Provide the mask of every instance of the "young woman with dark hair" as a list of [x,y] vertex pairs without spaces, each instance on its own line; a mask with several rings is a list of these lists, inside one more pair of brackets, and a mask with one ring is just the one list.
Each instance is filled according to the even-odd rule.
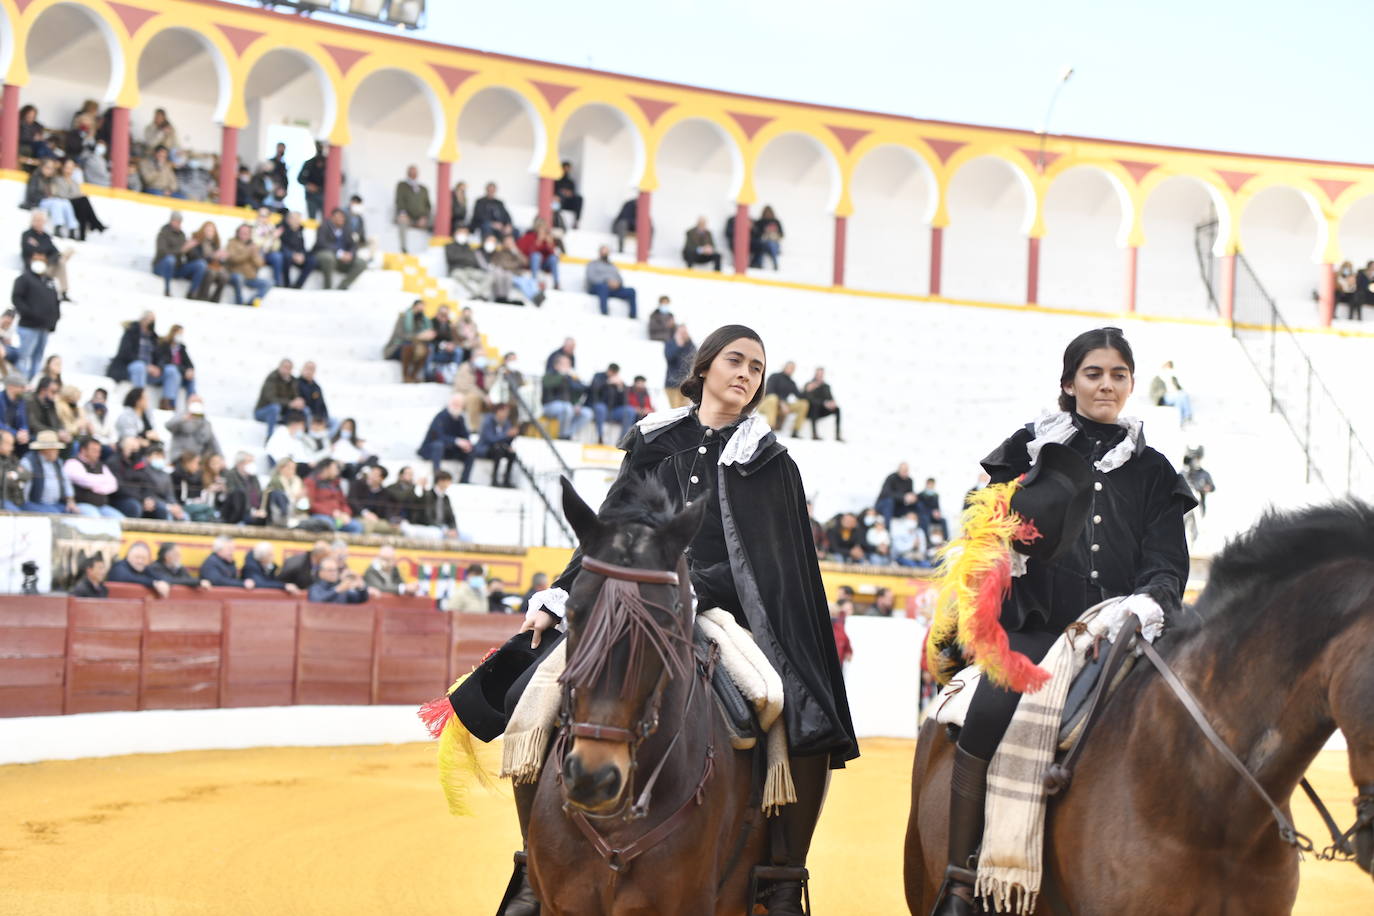
[[[1063,530],[1061,548],[1053,559],[1027,558],[1024,573],[1016,577],[1001,607],[1000,621],[1012,648],[1037,664],[1069,625],[1089,608],[1111,598],[1131,596],[1132,610],[1142,618],[1147,638],[1152,638],[1179,609],[1190,566],[1183,516],[1195,504],[1186,483],[1162,454],[1145,444],[1141,421],[1121,415],[1135,384],[1135,360],[1130,346],[1119,329],[1108,327],[1085,332],[1072,340],[1064,352],[1057,410],[1016,431],[981,462],[994,485],[1016,480],[1031,469],[1042,449],[1051,442],[1069,446],[1091,468],[1091,508],[1081,530]],[[1007,729],[1022,694],[997,686],[984,676],[977,687],[958,738],[951,784],[947,893],[935,907],[935,916],[960,916],[977,912],[972,883],[983,831],[988,766]]]
[[[784,714],[797,801],[784,807],[772,824],[776,865],[804,866],[828,780],[828,771],[859,755],[817,560],[802,483],[797,467],[764,418],[753,413],[762,397],[767,359],[761,337],[749,327],[728,324],[702,341],[682,390],[690,405],[650,414],[635,424],[620,445],[627,455],[607,501],[636,479],[651,475],[661,480],[679,510],[699,499],[709,501],[704,523],[686,552],[698,608],[722,607],[748,629],[782,678],[785,693]],[[541,634],[561,621],[568,590],[581,562],[577,555],[551,588],[531,596],[525,627]],[[801,916],[802,887],[799,881],[775,881],[761,893],[772,916]],[[515,787],[523,834],[527,827],[534,786]],[[507,915],[532,911],[507,906]]]

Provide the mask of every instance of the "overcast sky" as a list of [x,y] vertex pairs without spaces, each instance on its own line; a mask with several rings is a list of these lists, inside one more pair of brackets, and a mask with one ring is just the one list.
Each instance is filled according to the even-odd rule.
[[430,0],[425,38],[455,45],[747,93],[945,120],[1038,129],[1061,69],[1076,68],[1055,109],[1050,131],[1146,142],[1360,162],[1374,161],[1374,121],[1360,110],[1374,88],[1374,34],[1368,26],[1374,6],[1352,0],[1045,0],[1034,4],[1020,0],[634,0],[522,0],[511,6],[462,0]]

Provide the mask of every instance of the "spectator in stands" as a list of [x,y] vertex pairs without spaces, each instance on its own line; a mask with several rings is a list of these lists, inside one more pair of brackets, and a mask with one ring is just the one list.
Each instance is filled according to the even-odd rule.
[[165,508],[166,517],[172,520],[185,521],[190,518],[184,507],[177,502],[172,484],[170,466],[166,459],[164,447],[157,441],[148,446],[145,452],[146,467],[145,474],[152,487],[153,495]]
[[22,511],[52,514],[77,514],[79,510],[74,498],[72,484],[64,473],[59,458],[63,446],[55,433],[49,430],[34,435],[23,461],[30,477],[26,501],[21,507]]
[[14,279],[11,300],[18,316],[19,354],[17,370],[26,380],[36,375],[43,362],[44,354],[49,336],[55,331],[61,316],[60,294],[52,278],[47,275],[47,259],[42,253],[34,251],[26,268]]
[[428,479],[423,480],[417,487],[413,469],[409,466],[404,466],[398,471],[396,481],[386,489],[386,496],[392,507],[392,514],[399,522],[417,522],[422,521],[419,516],[419,510],[424,490],[428,490]]
[[454,231],[460,226],[466,228],[468,224],[468,204],[465,181],[457,181],[453,187],[451,194],[451,224]]
[[866,555],[864,533],[854,513],[841,513],[832,523],[826,533],[832,559],[838,562],[864,562]]
[[153,272],[164,279],[164,295],[171,297],[171,280],[184,279],[189,281],[188,299],[202,286],[207,268],[206,262],[198,256],[191,256],[199,243],[197,239],[188,239],[182,229],[183,218],[180,211],[172,210],[168,222],[159,230],[153,264]]
[[428,231],[432,225],[432,208],[428,188],[419,181],[419,169],[414,165],[407,166],[405,179],[397,183],[395,191],[395,220],[398,230],[401,253],[407,253],[407,230],[412,227]]
[[297,181],[303,185],[307,207],[307,214],[310,219],[317,219],[323,211],[324,192],[327,164],[327,150],[325,144],[317,142],[315,155],[304,163],[298,174]]
[[93,148],[83,151],[79,157],[79,162],[84,178],[84,183],[101,187],[111,187],[111,176],[105,142],[98,142]]
[[48,217],[45,211],[35,209],[30,216],[30,228],[20,235],[21,258],[26,268],[34,253],[42,253],[47,261],[46,274],[51,277],[64,301],[69,301],[67,297],[69,288],[66,266],[73,253],[73,249],[60,250],[46,230]]
[[150,589],[160,597],[165,598],[170,594],[170,587],[168,583],[154,577],[150,571],[152,557],[150,549],[146,542],[137,541],[130,545],[124,558],[115,562],[111,568],[106,579],[107,582],[122,582],[142,585]]
[[1151,400],[1154,404],[1172,406],[1177,409],[1180,426],[1186,426],[1194,420],[1190,394],[1183,387],[1180,382],[1172,360],[1167,360],[1163,364],[1159,373],[1151,380],[1149,392]]
[[66,159],[61,166],[51,185],[51,191],[55,197],[67,200],[71,203],[78,227],[77,238],[84,241],[89,231],[104,233],[107,228],[95,213],[93,205],[81,188],[81,179],[75,159]]
[[[425,363],[420,372],[422,378],[426,380],[452,381],[457,364],[467,360],[471,354],[469,349],[459,344],[457,325],[448,306],[442,304],[438,309],[432,322],[434,338],[428,347],[428,352]],[[403,377],[405,373],[405,362],[403,358]]]
[[886,587],[879,587],[875,595],[874,603],[871,609],[864,616],[893,617],[895,608],[895,598],[891,589]]
[[513,417],[518,415],[520,391],[525,382],[524,374],[520,371],[518,356],[513,352],[506,352],[503,357],[502,362],[491,375],[491,380],[488,387],[488,397],[492,404],[506,403],[511,406]]
[[108,566],[103,556],[99,554],[94,554],[83,561],[78,571],[79,578],[70,591],[71,597],[86,598],[108,598],[108,590],[104,584],[108,570]]
[[[279,239],[283,258],[282,285],[300,289],[316,265],[316,256],[305,242],[301,216],[298,211],[290,211],[286,215]],[[291,281],[291,272],[293,268],[297,271],[295,280]]]
[[53,354],[46,357],[35,382],[44,379],[50,379],[56,383],[59,388],[62,384],[62,357],[58,354]]
[[88,142],[94,138],[100,122],[99,107],[97,102],[92,99],[87,99],[73,116],[72,121],[72,130],[81,135],[82,142]]
[[19,135],[18,142],[20,155],[47,161],[55,155],[47,141],[48,137],[46,129],[38,119],[38,111],[35,106],[28,104],[21,107],[19,114]]
[[890,528],[894,517],[899,514],[903,515],[915,508],[917,500],[908,464],[902,461],[895,471],[884,479],[874,506]]
[[491,407],[484,388],[486,359],[485,355],[478,355],[469,361],[459,364],[452,374],[452,391],[465,395],[465,414],[469,430],[474,431],[478,429],[483,413]]
[[466,568],[463,580],[454,590],[448,598],[441,601],[439,605],[440,610],[462,613],[488,613],[487,593],[484,568],[479,564],[473,563]]
[[267,206],[271,202],[275,188],[275,183],[272,164],[266,160],[258,164],[252,175],[249,185],[249,205],[253,207]]
[[508,600],[513,604],[518,601],[518,596],[509,595],[505,592],[503,580],[493,577],[488,584],[488,593],[487,597],[489,613],[505,614],[512,612],[512,608],[507,604]]
[[624,254],[625,240],[629,234],[637,234],[637,228],[638,202],[637,198],[631,198],[624,203],[613,222],[612,230],[617,239],[618,253]]
[[195,366],[186,349],[184,339],[184,328],[179,324],[173,324],[165,336],[160,339],[154,352],[154,367],[162,380],[162,397],[159,407],[165,410],[175,410],[180,390],[184,387],[190,400],[196,393]]
[[[491,413],[484,416],[474,453],[476,457],[492,460],[492,486],[512,488],[511,475],[514,467],[515,457],[513,443],[518,433],[518,425],[510,419],[511,409],[507,402],[496,403]],[[500,472],[502,460],[507,463],[504,477]]]
[[50,431],[57,435],[65,450],[71,441],[70,435],[63,429],[56,405],[57,382],[50,378],[40,376],[32,393],[27,400],[27,411],[30,433],[35,436],[44,431]]
[[297,464],[299,473],[304,475],[314,463],[327,455],[321,455],[306,434],[306,420],[303,411],[291,409],[282,414],[282,421],[263,447],[273,465],[288,462]]
[[1356,299],[1358,284],[1357,274],[1351,261],[1345,260],[1335,272],[1335,299],[1333,313],[1338,310],[1340,305],[1347,305],[1349,312],[1349,318],[1356,320],[1363,302],[1357,304]]
[[313,361],[308,360],[303,364],[301,373],[296,381],[297,391],[304,403],[304,411],[312,421],[318,419],[323,421],[332,428],[336,428],[337,424],[331,423],[328,408],[321,387],[315,378],[317,367]]
[[673,334],[664,344],[666,366],[665,381],[665,391],[670,407],[675,408],[687,405],[690,401],[680,392],[680,387],[690,373],[697,349],[685,324],[678,324],[674,329]]
[[70,200],[60,197],[56,192],[58,169],[56,159],[44,159],[29,177],[21,207],[28,209],[36,209],[46,213],[58,236],[74,237],[79,229],[79,221]]
[[183,508],[190,520],[200,522],[211,522],[220,520],[214,506],[214,494],[206,492],[204,480],[201,455],[193,452],[183,452],[173,464],[173,469],[170,475],[171,490],[174,501]]
[[17,372],[17,365],[20,355],[20,339],[16,322],[17,312],[12,308],[5,308],[0,314],[0,374],[7,375],[13,372]]
[[225,457],[221,454],[212,453],[203,455],[201,460],[202,466],[201,478],[203,499],[214,510],[216,520],[222,520],[222,510],[227,497],[228,485],[228,475]]
[[1358,317],[1362,318],[1362,308],[1367,305],[1374,306],[1374,260],[1370,260],[1366,265],[1364,269],[1356,274],[1356,285],[1351,315],[1352,318]]
[[329,541],[317,540],[310,550],[296,554],[284,560],[279,571],[279,578],[289,585],[295,585],[300,591],[308,590],[314,581],[317,568],[324,558],[331,555],[331,547]]
[[378,592],[399,595],[418,595],[420,590],[418,583],[407,583],[401,573],[396,562],[395,546],[385,543],[379,549],[376,557],[364,573],[364,582],[368,587],[375,588]]
[[252,454],[241,451],[236,454],[234,467],[225,473],[224,480],[225,494],[221,509],[222,520],[229,524],[242,524],[261,525],[266,523],[266,510],[263,506],[263,494],[255,469],[255,460]]
[[345,418],[339,424],[331,439],[330,456],[339,461],[345,476],[351,478],[357,474],[359,469],[365,465],[375,462],[375,455],[366,449],[366,441],[358,434],[356,422],[353,418]]
[[150,380],[159,380],[162,376],[162,370],[156,359],[159,339],[155,329],[155,313],[146,309],[136,322],[126,322],[116,353],[107,367],[106,374],[115,381],[127,381],[136,387],[147,387]]
[[253,580],[239,578],[234,558],[235,546],[232,538],[221,535],[214,539],[211,555],[207,556],[200,569],[201,578],[210,582],[213,586],[252,589],[257,585]]
[[185,195],[181,190],[173,165],[170,161],[168,149],[164,146],[157,146],[151,157],[146,156],[140,160],[138,169],[144,193],[160,196],[184,199]]
[[115,431],[120,440],[127,438],[133,438],[138,440],[140,448],[145,448],[153,442],[160,440],[160,435],[154,430],[146,389],[136,385],[127,392],[123,403],[124,409],[115,421]]
[[517,613],[524,615],[528,610],[529,601],[533,595],[547,588],[549,583],[548,574],[541,572],[536,572],[531,579],[531,584],[529,589],[522,597],[520,607]]
[[399,360],[402,366],[402,383],[419,383],[424,381],[424,367],[429,356],[431,346],[437,336],[432,319],[426,314],[423,300],[415,299],[409,309],[398,314],[391,336],[383,349],[383,358]]
[[108,407],[108,392],[103,388],[96,388],[91,399],[83,408],[83,416],[89,428],[91,436],[101,442],[105,450],[113,450],[117,443],[118,439],[114,424],[114,418]]
[[760,216],[751,226],[751,268],[762,268],[764,256],[767,256],[772,262],[774,271],[778,270],[778,257],[780,253],[780,243],[784,236],[781,222],[777,219],[771,206],[765,206]]
[[184,565],[179,547],[173,542],[164,542],[158,548],[156,560],[148,566],[148,572],[153,578],[166,583],[170,586],[180,586],[192,588],[209,589],[213,584],[207,579],[194,574]]
[[64,385],[59,390],[55,404],[61,428],[70,437],[70,441],[77,441],[82,438],[91,436],[93,431],[91,423],[82,410],[80,402],[81,394],[80,389],[73,385]]
[[371,597],[377,597],[381,594],[377,589],[368,587],[358,575],[345,567],[340,573],[340,563],[332,556],[325,556],[319,563],[316,573],[317,579],[309,587],[308,600],[316,603],[363,604]]
[[625,287],[618,268],[609,260],[609,247],[600,246],[598,259],[587,263],[585,277],[587,291],[598,297],[601,314],[609,315],[608,300],[614,298],[626,301],[630,319],[634,320],[637,316],[636,292],[634,288]]
[[[948,528],[940,507],[939,496],[936,490],[936,482],[934,478],[926,478],[924,489],[916,495],[915,505],[921,527],[928,540],[938,544],[948,541]],[[932,532],[939,532],[939,541],[934,541]]]
[[332,523],[317,522],[309,516],[309,500],[305,493],[304,485],[297,472],[297,463],[288,459],[276,463],[264,495],[264,506],[267,512],[267,523],[273,527],[298,528],[314,531],[333,531]]
[[541,416],[558,422],[558,439],[571,440],[593,416],[592,409],[582,403],[586,394],[586,388],[573,373],[570,359],[567,353],[555,353],[552,359],[552,368],[542,379]]
[[648,338],[653,341],[666,341],[671,338],[676,322],[670,307],[670,298],[665,295],[659,297],[658,304],[655,310],[650,313],[649,319]]
[[[441,470],[436,476],[432,487],[421,494],[418,509],[419,526],[407,526],[405,530],[412,536],[426,536],[438,539],[453,539],[459,537],[456,519],[448,493],[453,481],[451,474]],[[423,526],[424,534],[419,530]]]
[[261,197],[261,189],[254,180],[254,175],[247,165],[240,164],[237,170],[235,190],[235,207],[246,208],[263,206],[264,202]]
[[830,387],[826,381],[824,368],[818,366],[812,379],[806,384],[803,395],[809,404],[808,413],[811,423],[813,440],[821,439],[818,432],[818,421],[832,415],[836,421],[836,441],[843,442],[841,427],[841,410],[834,398]]
[[27,488],[31,475],[27,467],[16,453],[16,439],[14,433],[7,429],[0,428],[0,508],[9,512],[18,512],[23,504],[28,501]]
[[483,251],[491,268],[494,301],[523,304],[520,300],[511,299],[511,288],[518,290],[524,298],[537,306],[541,306],[546,296],[538,279],[527,272],[529,265],[528,258],[519,250],[513,235],[503,236],[498,247],[495,239],[486,239],[483,244]]
[[399,507],[395,506],[383,483],[388,473],[384,467],[374,464],[364,468],[360,479],[353,480],[350,485],[349,500],[354,516],[362,522],[366,533],[394,533],[394,523],[399,521]]
[[147,473],[148,467],[143,455],[143,444],[137,437],[124,437],[119,440],[117,451],[110,460],[110,466],[119,485],[110,502],[127,518],[168,518],[169,514],[154,494],[155,486]]
[[63,466],[63,471],[72,486],[73,496],[80,514],[90,517],[123,518],[123,514],[110,504],[110,498],[118,488],[118,482],[113,473],[101,458],[102,447],[98,441],[87,438],[80,441],[76,456],[68,459]]
[[285,271],[285,256],[281,249],[281,238],[286,224],[273,221],[271,208],[261,206],[257,213],[257,218],[251,227],[251,240],[266,265],[271,269],[273,286],[286,286]]
[[502,201],[496,197],[497,187],[493,181],[486,184],[484,196],[474,203],[470,228],[478,232],[483,240],[493,236],[500,238],[514,234],[515,230],[510,215]]
[[171,461],[177,462],[183,454],[188,453],[203,456],[222,453],[210,422],[206,417],[203,403],[199,395],[193,395],[188,399],[185,411],[167,422],[166,428],[172,435],[168,445],[168,456]]
[[493,293],[493,277],[484,252],[472,246],[467,228],[455,223],[453,241],[445,246],[445,256],[449,275],[472,299],[491,300]]
[[579,228],[583,205],[583,197],[577,193],[575,180],[572,176],[572,163],[564,160],[561,164],[562,172],[561,177],[555,180],[553,185],[554,197],[554,205],[559,214],[570,214],[572,218],[571,227],[560,216],[560,221],[565,229],[574,229]]
[[570,368],[576,368],[576,338],[566,337],[558,349],[550,353],[546,360],[546,372],[552,371],[559,356],[565,356],[568,360]]
[[920,526],[919,519],[915,509],[911,508],[898,517],[894,518],[890,527],[893,560],[901,566],[927,568],[930,564],[928,558],[929,551],[927,538]]
[[285,161],[286,153],[286,143],[277,142],[275,149],[275,153],[268,161],[271,166],[274,184],[284,189],[288,187],[289,182],[287,166]]
[[4,390],[0,394],[0,429],[12,433],[15,437],[21,453],[27,447],[31,435],[28,417],[27,399],[25,395],[26,379],[18,373],[12,373],[4,378]]
[[634,410],[634,422],[647,416],[654,411],[650,394],[647,388],[647,380],[644,376],[640,375],[634,377],[631,387],[626,395],[626,404]]
[[416,454],[432,463],[436,480],[442,468],[440,463],[444,460],[456,460],[464,464],[460,482],[465,483],[469,481],[475,456],[471,434],[464,415],[465,395],[455,393],[450,396],[447,407],[435,415]]
[[349,533],[362,533],[362,524],[354,519],[341,485],[338,463],[330,458],[325,458],[317,465],[313,474],[305,480],[305,490],[310,506],[309,512],[314,520],[330,523],[337,530]]
[[159,108],[154,111],[153,119],[145,129],[143,136],[145,146],[150,149],[161,147],[170,152],[178,148],[178,137],[175,129],[168,119],[164,109]]
[[517,244],[520,251],[528,259],[530,274],[537,283],[541,270],[550,274],[555,291],[561,288],[559,269],[559,241],[554,237],[547,221],[538,216],[534,221],[533,227],[521,236]]
[[332,289],[335,271],[344,273],[339,289],[347,290],[366,267],[366,261],[358,255],[358,246],[352,233],[347,230],[348,213],[337,207],[331,214],[329,220],[320,224],[317,234],[314,255],[316,263],[322,274],[324,289]]
[[604,427],[607,419],[619,426],[622,438],[638,418],[637,410],[628,404],[627,391],[617,363],[611,363],[604,372],[593,374],[587,401],[592,410],[597,433],[597,444],[604,444]]
[[865,542],[868,554],[868,562],[878,565],[888,565],[891,561],[891,538],[884,520],[880,515],[875,515],[870,526],[865,530]]
[[713,236],[708,227],[707,220],[704,216],[699,218],[695,226],[686,232],[683,251],[683,256],[686,266],[690,268],[698,264],[710,264],[717,273],[721,270],[721,255],[716,249]]
[[191,292],[190,298],[219,303],[224,288],[229,281],[229,273],[225,266],[226,251],[223,247],[215,224],[207,220],[193,235],[194,246],[187,253],[188,258],[201,260],[205,266],[204,276],[199,287]]
[[792,378],[796,370],[794,361],[787,361],[780,372],[775,373],[768,378],[765,385],[765,395],[758,408],[758,412],[767,419],[772,429],[780,432],[789,417],[793,419],[792,438],[798,438],[807,417],[810,405]]
[[1201,447],[1195,450],[1190,450],[1184,457],[1184,476],[1189,485],[1197,495],[1199,513],[1205,517],[1207,496],[1216,490],[1212,476],[1202,465]]
[[294,583],[283,581],[279,576],[280,571],[274,561],[274,548],[269,542],[259,542],[245,555],[240,574],[247,588],[249,582],[254,588],[282,590],[290,594],[300,594],[301,588]]
[[267,425],[266,438],[270,439],[285,410],[305,411],[305,400],[300,395],[292,372],[293,366],[291,359],[282,359],[275,370],[267,376],[260,390],[260,394],[254,410],[254,418]]

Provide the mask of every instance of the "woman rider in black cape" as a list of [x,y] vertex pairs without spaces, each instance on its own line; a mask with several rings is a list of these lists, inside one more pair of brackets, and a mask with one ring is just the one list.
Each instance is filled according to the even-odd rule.
[[[1140,422],[1120,417],[1135,384],[1133,351],[1118,328],[1103,328],[1083,333],[1070,342],[1064,354],[1058,413],[1051,413],[1017,431],[981,462],[994,484],[1005,483],[1027,473],[1043,445],[1056,441],[1074,450],[1092,467],[1092,506],[1081,531],[1062,533],[1069,544],[1054,561],[1027,560],[1025,573],[1014,580],[999,617],[1013,648],[1038,663],[1065,629],[1087,609],[1109,598],[1128,596],[1129,608],[1142,618],[1146,639],[1157,636],[1168,617],[1178,611],[1190,568],[1184,529],[1184,516],[1195,504],[1188,486],[1162,454],[1146,446]],[[934,916],[962,916],[976,912],[971,881],[983,833],[987,770],[1022,695],[996,686],[984,677],[975,692],[958,739],[951,782],[947,892],[936,904]]]
[[[763,419],[752,413],[762,397],[766,358],[760,335],[745,326],[728,324],[704,339],[682,390],[693,406],[655,413],[641,420],[621,441],[625,461],[607,500],[634,475],[653,475],[663,482],[678,510],[701,498],[711,501],[704,523],[686,553],[699,608],[725,608],[748,630],[781,677],[784,687],[784,715],[797,802],[784,806],[773,823],[784,841],[785,860],[773,864],[804,866],[831,769],[859,755],[797,466]],[[562,602],[580,564],[577,555],[550,589],[532,596],[525,628],[543,631],[561,621]],[[801,883],[778,881],[764,891],[770,916],[802,916]],[[524,833],[530,806],[519,797],[529,786],[515,788]]]

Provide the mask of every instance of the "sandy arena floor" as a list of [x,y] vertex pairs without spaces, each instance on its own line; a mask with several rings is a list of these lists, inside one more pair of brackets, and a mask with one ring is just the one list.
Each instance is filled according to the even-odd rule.
[[[0,913],[11,916],[151,916],[162,913],[261,916],[376,914],[483,916],[492,913],[507,878],[518,833],[508,797],[475,793],[473,818],[449,817],[437,785],[431,744],[397,746],[197,752],[0,766]],[[911,742],[868,740],[858,764],[835,779],[813,855],[815,911],[822,916],[906,913],[901,890],[901,857],[912,749]],[[1374,912],[1374,885],[1356,866],[1308,861],[1305,865],[1297,913],[1312,916],[1341,912]],[[1352,794],[1343,753],[1324,752],[1309,775],[1345,822]],[[1294,803],[1300,828],[1314,837],[1321,835],[1319,819],[1304,799]]]

